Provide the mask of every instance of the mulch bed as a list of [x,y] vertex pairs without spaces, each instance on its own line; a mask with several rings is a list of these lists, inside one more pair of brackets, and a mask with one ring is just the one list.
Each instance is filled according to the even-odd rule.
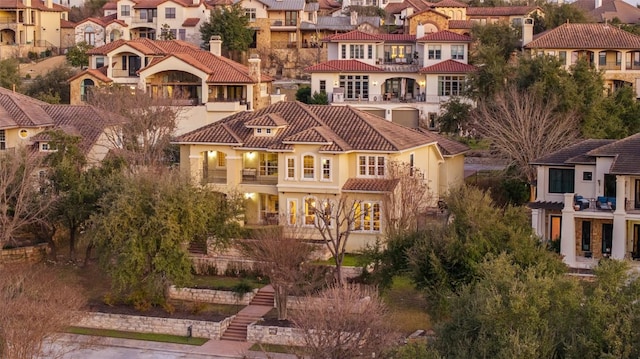
[[182,319],[209,321],[221,321],[229,316],[203,311],[198,311],[196,307],[188,308],[190,307],[189,303],[172,303],[176,309],[173,313],[169,313],[160,307],[152,307],[146,311],[140,311],[129,305],[120,304],[114,305],[108,305],[100,301],[91,301],[88,306],[88,311],[93,312],[98,312],[110,314],[118,314],[151,317]]

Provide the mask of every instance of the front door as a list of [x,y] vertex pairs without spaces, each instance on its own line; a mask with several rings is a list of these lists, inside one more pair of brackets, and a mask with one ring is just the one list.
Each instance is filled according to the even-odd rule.
[[611,254],[612,242],[613,228],[613,224],[609,223],[604,223],[602,226],[602,254],[605,255],[609,255]]
[[136,56],[129,56],[128,60],[129,60],[128,69],[129,67],[129,76],[134,77],[132,76],[137,76],[137,72],[140,68],[141,64],[140,57]]
[[632,255],[633,259],[640,259],[640,224],[634,224],[633,229],[633,250]]

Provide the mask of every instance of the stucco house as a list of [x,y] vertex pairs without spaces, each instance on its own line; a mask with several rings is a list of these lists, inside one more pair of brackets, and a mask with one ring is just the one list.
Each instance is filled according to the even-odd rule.
[[640,133],[620,140],[585,140],[535,160],[531,164],[537,167],[537,194],[536,201],[529,204],[532,209],[532,225],[535,231],[540,237],[550,240],[560,240],[560,251],[569,267],[590,267],[596,265],[599,258],[610,257],[617,259],[640,259]]
[[464,154],[468,147],[433,133],[416,131],[384,120],[349,106],[306,105],[298,102],[280,102],[253,112],[241,112],[178,137],[174,142],[180,145],[180,165],[182,170],[197,182],[223,192],[240,191],[247,200],[245,224],[277,224],[311,228],[315,217],[310,205],[318,201],[344,195],[357,200],[362,207],[362,216],[352,234],[348,251],[357,249],[381,236],[385,229],[383,197],[397,185],[387,177],[385,170],[390,161],[403,161],[423,172],[434,202],[454,187],[463,183]]
[[201,49],[193,44],[178,40],[164,41],[155,41],[144,38],[131,40],[120,40],[89,50],[90,60],[90,68],[77,74],[69,80],[71,88],[71,104],[77,104],[83,102],[92,86],[101,86],[113,84],[133,86],[157,96],[171,98],[182,108],[178,125],[178,134],[190,131],[240,111],[261,109],[273,102],[284,100],[284,95],[271,95],[272,78],[261,73],[261,62],[259,58],[250,58],[248,67],[221,56],[221,39],[213,39],[210,43],[210,52]]
[[610,22],[616,19],[625,24],[636,24],[640,23],[640,9],[630,3],[620,0],[578,0],[571,3],[571,5],[583,11],[592,19],[597,22]]
[[581,24],[567,23],[558,27],[535,36],[532,41],[526,44],[524,48],[534,55],[542,54],[557,56],[567,69],[577,62],[578,58],[584,58],[597,69],[603,72],[606,87],[611,91],[626,85],[630,85],[634,87],[638,97],[640,97],[640,36],[631,33],[605,23],[593,23]]
[[358,31],[335,35],[325,39],[328,48],[329,60],[306,69],[311,75],[311,92],[326,92],[332,106],[349,105],[377,115],[388,120],[410,127],[435,127],[435,118],[439,114],[441,105],[453,96],[461,96],[469,73],[475,71],[475,67],[468,64],[468,49],[472,39],[467,36],[445,31],[424,34],[424,26],[419,26],[417,35],[399,34],[371,34]]

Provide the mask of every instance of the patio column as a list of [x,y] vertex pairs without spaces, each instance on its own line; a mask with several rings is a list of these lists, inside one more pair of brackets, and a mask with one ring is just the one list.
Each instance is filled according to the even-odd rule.
[[612,258],[621,260],[625,258],[626,251],[626,216],[625,185],[625,177],[618,175],[616,178],[616,208],[614,212],[613,229]]
[[627,71],[626,70],[626,57],[627,51],[620,51],[621,55],[621,58],[620,69],[623,72]]
[[533,229],[535,234],[542,238],[543,235],[543,231],[542,233],[539,221],[540,223],[540,213],[544,210],[540,209],[532,209],[532,221],[531,219],[532,227]]
[[599,55],[601,51],[594,51],[594,61],[593,61],[595,66],[594,66],[596,70],[599,70]]
[[575,218],[574,220],[575,211],[573,205],[574,193],[564,193],[564,206],[562,211],[561,238],[561,245],[560,252],[563,257],[563,261],[569,266],[575,266],[576,260],[575,226]]

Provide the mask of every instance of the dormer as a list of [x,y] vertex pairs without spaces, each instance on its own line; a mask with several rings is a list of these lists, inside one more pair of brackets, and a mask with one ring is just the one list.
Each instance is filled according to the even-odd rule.
[[287,122],[280,115],[276,114],[267,114],[267,115],[253,119],[245,123],[245,127],[253,129],[253,135],[260,137],[272,137],[276,135],[279,131],[287,126]]

